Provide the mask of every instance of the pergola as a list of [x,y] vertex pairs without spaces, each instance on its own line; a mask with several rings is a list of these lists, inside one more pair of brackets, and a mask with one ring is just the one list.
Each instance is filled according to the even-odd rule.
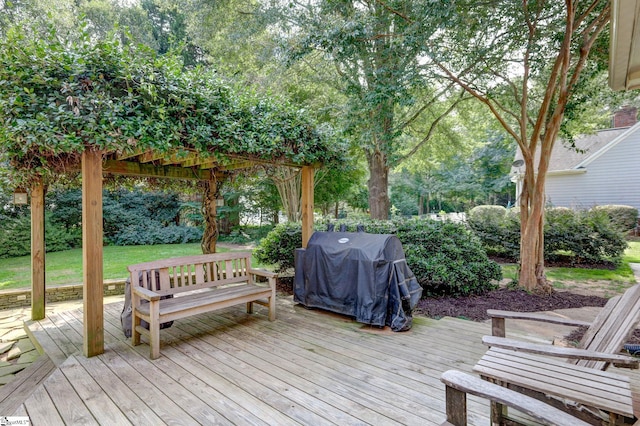
[[[216,175],[230,171],[254,166],[258,162],[268,162],[247,156],[222,154],[223,162],[214,155],[204,155],[192,150],[174,150],[168,153],[159,153],[150,150],[121,154],[88,149],[82,153],[81,162],[82,197],[83,297],[84,316],[83,343],[84,356],[91,357],[104,352],[103,276],[103,237],[102,182],[104,174],[206,181],[215,179]],[[43,182],[32,184],[31,191],[31,200],[32,320],[45,318],[45,255],[44,206],[45,188]],[[284,165],[302,168],[302,246],[305,247],[313,231],[313,207],[314,165],[289,163]]]

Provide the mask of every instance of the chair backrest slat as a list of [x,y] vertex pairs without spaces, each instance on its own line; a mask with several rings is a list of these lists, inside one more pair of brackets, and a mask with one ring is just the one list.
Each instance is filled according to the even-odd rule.
[[[640,285],[636,285],[626,290],[624,294],[611,298],[595,319],[581,340],[578,347],[589,350],[613,354],[619,352],[626,341],[636,328],[640,319]],[[572,362],[586,367],[603,370],[608,364],[601,361],[592,361],[578,360]]]

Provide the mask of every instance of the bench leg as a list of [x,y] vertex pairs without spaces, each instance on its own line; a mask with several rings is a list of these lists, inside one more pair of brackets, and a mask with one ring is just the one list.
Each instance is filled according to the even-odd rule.
[[268,302],[269,302],[268,306],[269,312],[268,317],[269,321],[275,321],[276,317],[276,290],[275,292],[276,284],[276,279],[274,278],[269,278],[269,283],[272,290],[271,296],[269,298]]
[[247,302],[246,305],[246,312],[249,314],[253,314],[253,302]]
[[137,327],[140,326],[141,322],[140,318],[136,315],[135,310],[132,313],[132,336],[131,334],[132,341],[132,345],[136,346],[140,344],[140,340],[141,334],[137,331]]
[[150,321],[149,328],[150,359],[157,359],[160,355],[160,332],[159,309],[159,301],[151,301],[150,304]]

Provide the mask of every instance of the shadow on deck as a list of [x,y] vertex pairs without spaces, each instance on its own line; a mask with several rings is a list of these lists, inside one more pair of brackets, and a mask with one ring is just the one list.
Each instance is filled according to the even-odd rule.
[[[434,320],[416,317],[412,331],[399,333],[364,326],[345,317],[299,307],[286,297],[278,300],[278,319],[274,322],[266,321],[266,309],[249,316],[240,306],[176,321],[172,327],[161,331],[161,358],[149,361],[149,347],[145,344],[133,348],[120,329],[120,303],[105,304],[105,354],[87,359],[82,354],[82,309],[61,312],[28,326],[48,356],[58,367],[19,407],[13,415],[28,415],[34,425],[77,424],[229,424],[308,425],[395,424],[420,425],[441,424],[445,419],[444,386],[439,379],[442,372],[451,368],[469,372],[486,349],[481,343],[481,336],[490,332],[490,325],[449,318]],[[486,401],[469,398],[470,424],[488,424],[489,407]]]

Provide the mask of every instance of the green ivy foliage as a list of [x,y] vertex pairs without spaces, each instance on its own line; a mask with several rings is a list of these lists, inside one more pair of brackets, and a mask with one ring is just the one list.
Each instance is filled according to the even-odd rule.
[[[405,220],[401,219],[392,221],[362,221],[358,223],[349,220],[339,221],[334,224],[336,232],[343,224],[348,232],[357,232],[357,225],[362,225],[365,232],[380,234],[395,234],[402,243],[408,265],[423,288],[423,296],[461,296],[484,293],[495,288],[502,275],[500,266],[495,262],[489,260],[477,237],[461,224],[418,219]],[[301,225],[293,222],[277,225],[260,243],[254,252],[257,259],[264,263],[275,264],[279,271],[294,267],[294,249],[301,247]],[[327,230],[327,227],[316,223],[315,230]]]
[[341,158],[343,145],[330,128],[315,126],[302,111],[282,99],[259,97],[249,90],[242,92],[230,88],[211,70],[199,67],[186,70],[177,55],[158,55],[146,47],[122,43],[116,35],[101,40],[90,37],[88,31],[82,29],[77,37],[65,39],[52,28],[42,40],[25,36],[21,28],[10,28],[0,42],[0,155],[11,164],[13,183],[24,183],[39,175],[51,179],[77,165],[81,153],[87,149],[100,149],[108,153],[137,151],[151,149],[164,153],[176,149],[199,152],[203,156],[215,154],[223,163],[227,155],[238,155],[250,159],[301,164],[309,164]]

